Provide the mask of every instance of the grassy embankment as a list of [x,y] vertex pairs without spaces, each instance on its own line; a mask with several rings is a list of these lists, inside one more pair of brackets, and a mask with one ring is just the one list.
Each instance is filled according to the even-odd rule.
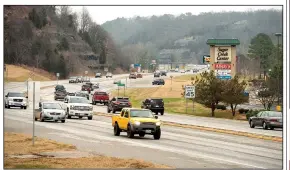
[[[188,104],[187,113],[186,112],[186,100],[181,96],[182,90],[182,85],[191,85],[191,77],[197,77],[190,75],[183,75],[181,76],[173,77],[171,86],[171,80],[166,80],[165,86],[160,86],[152,88],[128,88],[126,91],[126,97],[130,97],[133,107],[141,108],[141,102],[146,98],[163,98],[165,106],[165,111],[169,113],[184,114],[197,116],[210,117],[211,115],[211,109],[204,106],[198,103],[194,102],[193,106],[193,102],[188,100]],[[215,117],[220,118],[234,119],[238,119],[245,120],[244,116],[237,114],[234,118],[232,115],[230,110],[215,110]],[[111,95],[117,95],[117,91],[113,91]],[[124,95],[121,92],[120,95]]]
[[[146,168],[170,168],[167,166],[154,164],[152,163],[134,159],[122,159],[113,157],[109,157],[100,155],[78,156],[73,158],[69,157],[60,157],[62,158],[52,157],[42,154],[45,152],[55,153],[59,152],[68,154],[68,156],[73,152],[78,153],[75,146],[67,144],[59,143],[48,139],[36,138],[34,147],[32,146],[32,142],[31,136],[26,135],[17,133],[9,133],[5,132],[4,139],[4,168],[26,169],[41,168],[131,168],[135,169]],[[36,158],[31,158],[31,156],[39,156]],[[18,157],[21,156],[21,158]]]
[[56,80],[56,77],[46,71],[39,69],[29,67],[25,66],[21,66],[11,65],[6,64],[6,72],[4,72],[4,81],[7,82],[21,82],[25,81],[29,78],[30,78],[36,81],[45,81]]

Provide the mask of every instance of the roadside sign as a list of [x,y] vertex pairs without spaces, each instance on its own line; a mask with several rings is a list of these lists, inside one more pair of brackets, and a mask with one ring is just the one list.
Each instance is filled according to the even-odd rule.
[[125,86],[125,84],[119,83],[118,82],[118,86]]
[[185,98],[195,98],[195,86],[185,86]]
[[215,63],[214,65],[215,69],[223,69],[230,70],[231,68],[231,64],[227,64]]
[[225,80],[231,79],[231,76],[215,76],[220,79]]
[[218,76],[231,76],[231,70],[215,70],[215,75]]
[[210,55],[204,55],[203,58],[203,63],[205,64],[206,63],[210,63]]
[[56,73],[56,76],[59,77],[59,73]]

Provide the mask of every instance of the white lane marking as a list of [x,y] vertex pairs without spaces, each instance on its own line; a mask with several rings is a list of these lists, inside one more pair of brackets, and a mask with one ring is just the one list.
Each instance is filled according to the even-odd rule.
[[[51,126],[51,124],[36,122],[36,125],[42,126],[47,128],[54,129],[67,132],[68,133],[70,133],[84,136],[89,138],[93,138],[111,141],[119,142],[123,144],[129,144],[129,143],[134,146],[139,146],[147,148],[155,149],[165,151],[182,154],[183,155],[187,155],[187,156],[196,158],[197,157],[202,158],[207,160],[208,159],[216,160],[218,163],[222,162],[226,162],[239,165],[250,167],[265,169],[267,169],[267,168],[259,166],[251,165],[246,163],[242,163],[234,160],[226,160],[221,158],[203,155],[199,154],[198,156],[194,154],[190,151],[185,150],[181,150],[173,148],[171,148],[156,144],[148,144],[132,141],[119,138],[103,136],[104,135],[96,135],[100,138],[95,138],[97,137],[90,134],[86,134],[86,132],[83,132],[78,130],[61,127],[53,126]],[[6,118],[23,122],[27,123],[32,124],[32,121],[29,121],[18,118],[8,116],[4,117]]]

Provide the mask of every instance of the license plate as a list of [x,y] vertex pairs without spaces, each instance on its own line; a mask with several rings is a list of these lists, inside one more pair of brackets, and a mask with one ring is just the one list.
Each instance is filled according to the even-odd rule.
[[145,130],[145,133],[151,133],[151,130]]
[[15,106],[20,106],[22,105],[18,103],[14,103]]
[[158,105],[155,107],[160,107]]

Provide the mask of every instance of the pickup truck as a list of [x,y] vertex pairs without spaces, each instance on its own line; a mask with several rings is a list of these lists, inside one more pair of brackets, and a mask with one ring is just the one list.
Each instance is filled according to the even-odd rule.
[[131,138],[135,138],[134,137],[135,134],[139,134],[140,138],[145,136],[145,134],[153,135],[153,136],[155,140],[159,140],[161,136],[161,122],[162,121],[158,120],[158,116],[153,116],[153,115],[151,111],[147,109],[127,108],[123,108],[120,114],[118,115],[113,115],[112,118],[112,125],[114,128],[114,134],[115,136],[119,136],[121,132],[127,132],[127,137]]
[[98,103],[100,103],[106,105],[108,104],[109,100],[109,95],[105,92],[100,91],[96,91],[93,95],[92,100],[92,104],[95,105]]
[[113,97],[108,103],[107,112],[110,113],[112,111],[114,113],[117,111],[121,111],[123,108],[128,107],[132,107],[131,103],[130,102],[128,97]]
[[156,114],[161,113],[159,114],[164,115],[164,102],[162,98],[156,98],[152,99],[149,98],[145,99],[142,103],[141,108],[148,109],[155,113]]

